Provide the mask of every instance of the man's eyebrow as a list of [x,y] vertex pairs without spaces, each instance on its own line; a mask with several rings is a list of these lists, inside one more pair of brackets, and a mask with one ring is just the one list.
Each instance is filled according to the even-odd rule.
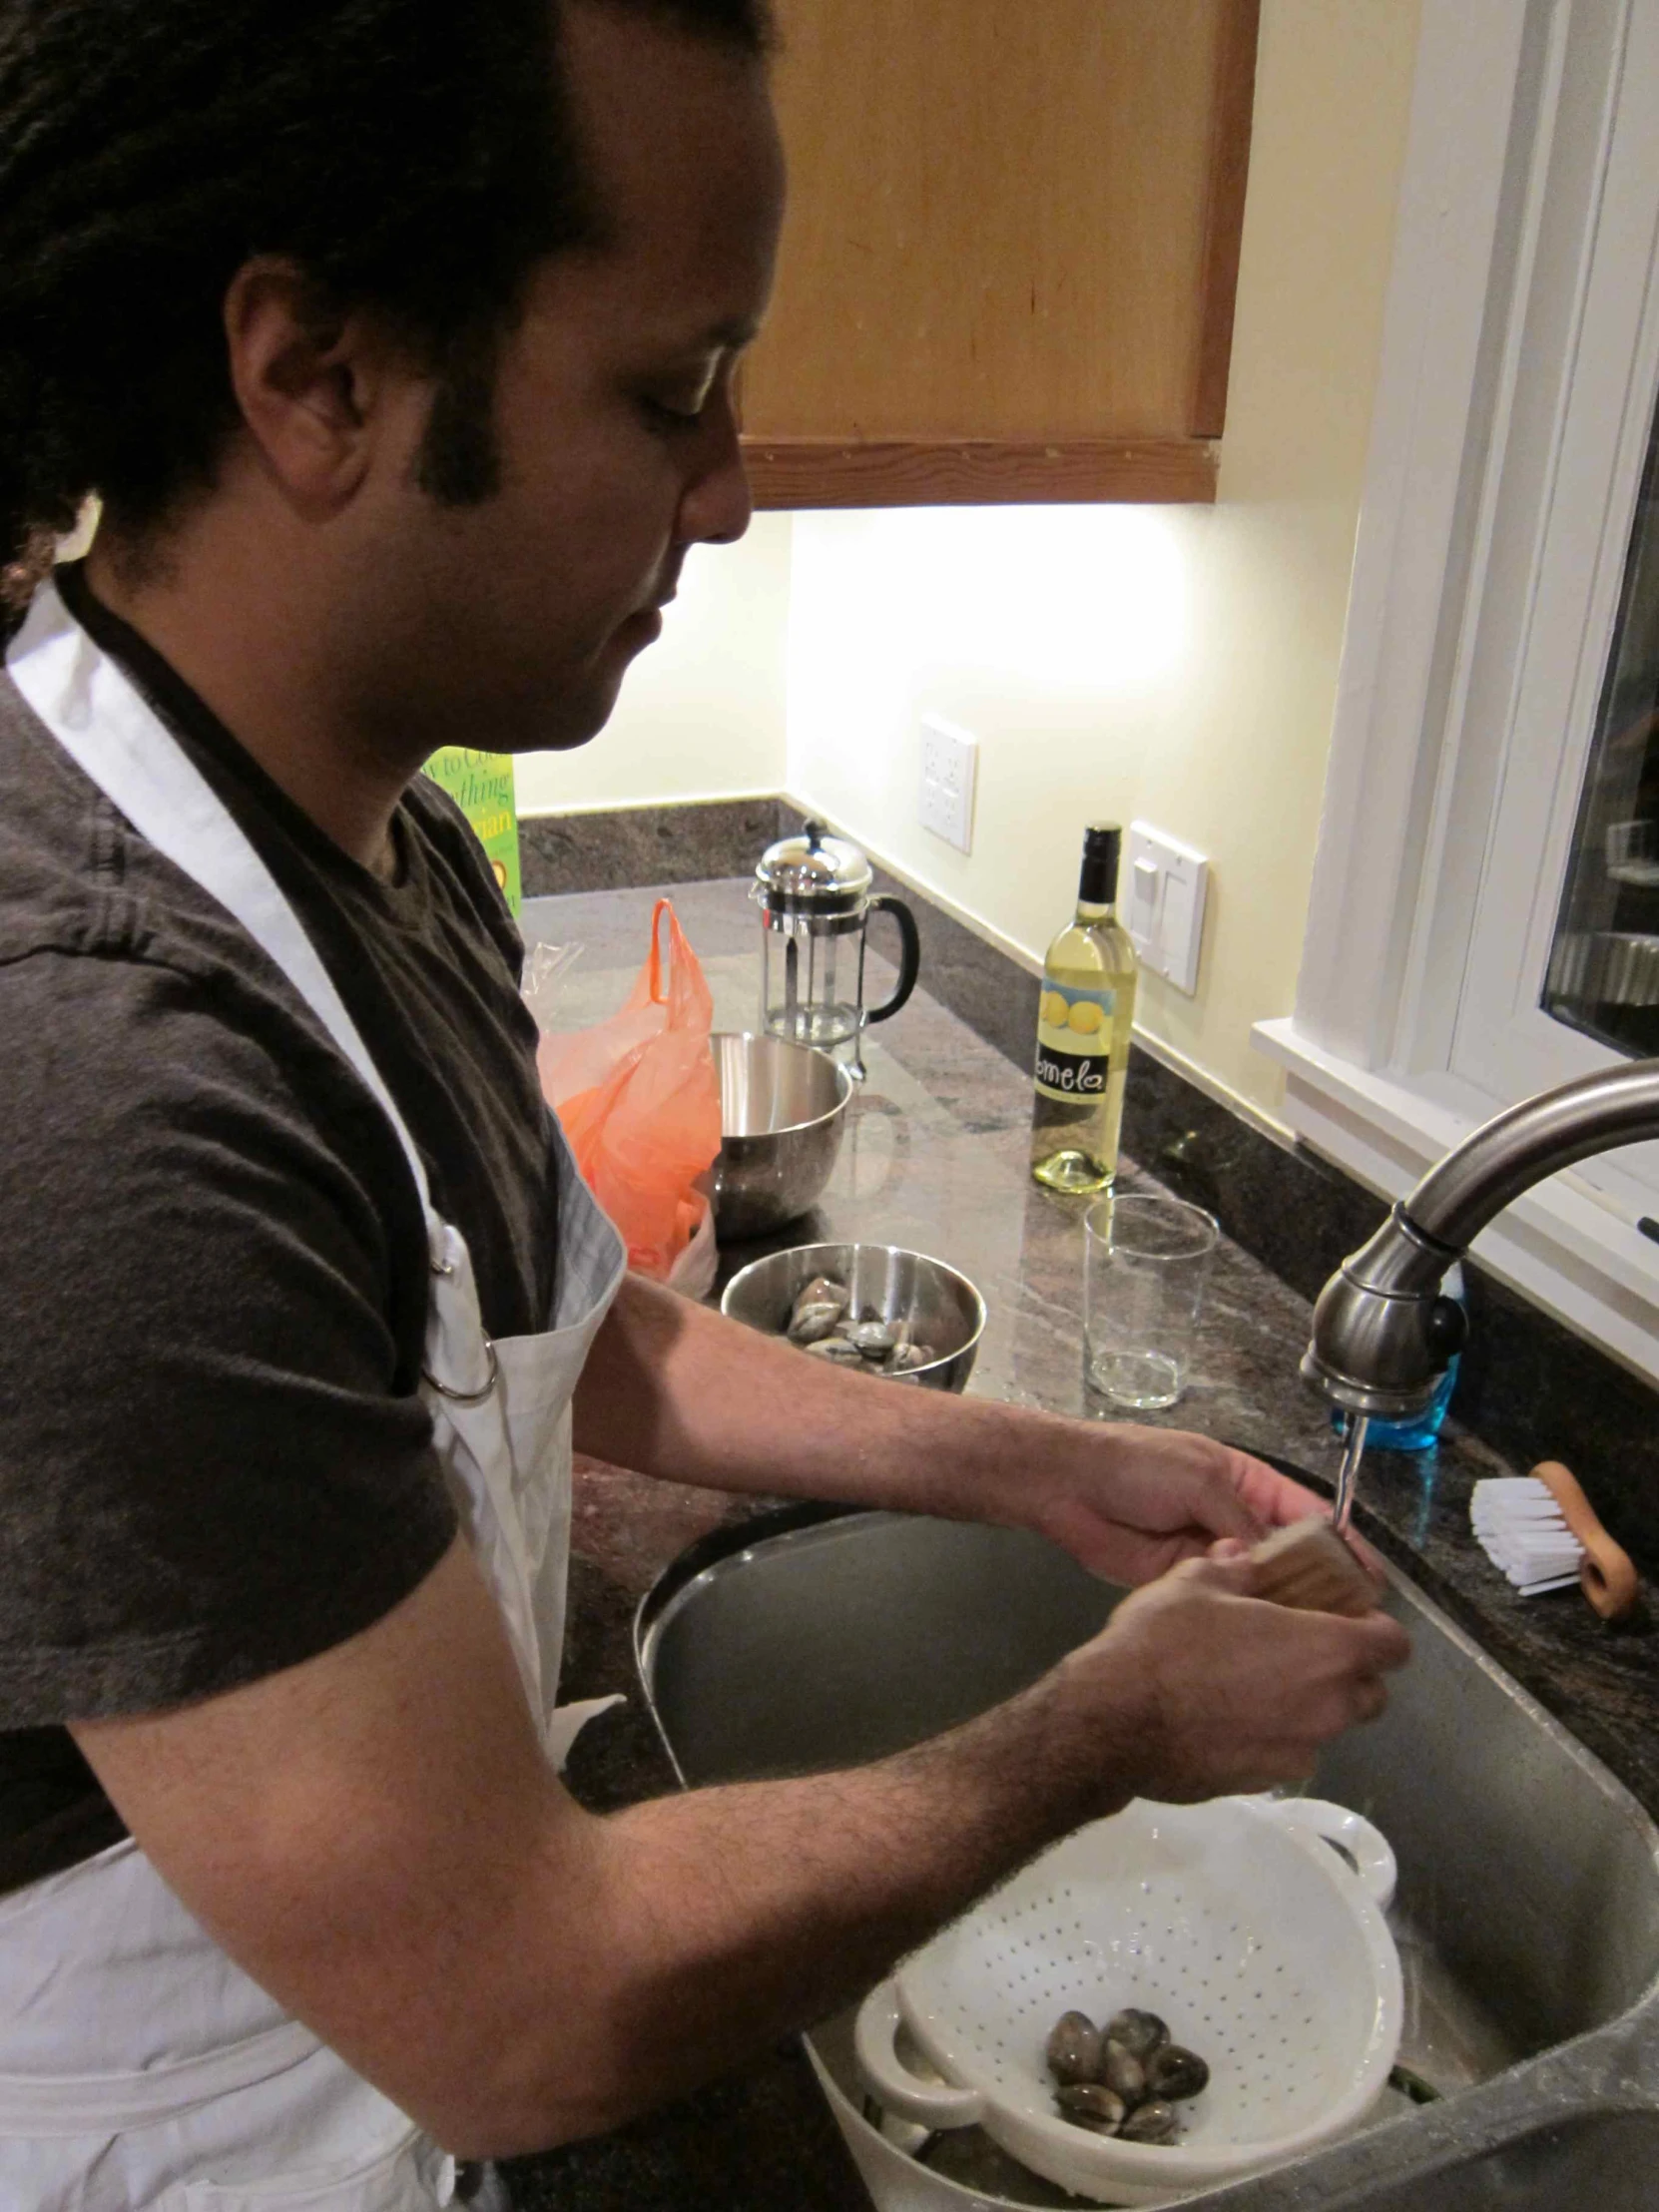
[[711,347],[739,352],[755,340],[761,327],[760,318],[751,316],[725,319],[711,327],[705,334],[706,341]]
[[740,315],[723,318],[691,334],[675,333],[665,327],[658,332],[655,342],[665,356],[683,358],[697,355],[741,352],[758,336],[761,326],[761,317]]

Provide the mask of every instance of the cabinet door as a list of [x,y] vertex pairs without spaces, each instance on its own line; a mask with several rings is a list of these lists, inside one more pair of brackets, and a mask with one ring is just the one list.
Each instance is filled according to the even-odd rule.
[[759,498],[768,506],[909,504],[950,499],[1211,498],[1224,409],[1255,67],[1258,0],[780,0],[779,107],[791,164],[792,194],[773,314],[743,378],[744,429]]

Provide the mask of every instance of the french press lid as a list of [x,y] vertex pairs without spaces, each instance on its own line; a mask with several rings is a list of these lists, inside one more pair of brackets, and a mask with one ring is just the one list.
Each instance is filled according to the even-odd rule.
[[808,822],[804,833],[780,840],[767,849],[756,869],[756,899],[771,912],[830,916],[859,912],[866,901],[874,875],[865,853],[851,841],[829,833],[823,824]]

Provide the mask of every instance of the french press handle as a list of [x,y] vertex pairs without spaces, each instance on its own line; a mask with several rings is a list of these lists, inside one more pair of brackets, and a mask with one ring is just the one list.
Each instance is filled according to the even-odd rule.
[[900,969],[897,984],[891,997],[881,1005],[866,1012],[865,1021],[873,1024],[891,1017],[906,1004],[918,980],[920,949],[918,927],[912,912],[902,900],[892,894],[878,893],[867,899],[866,915],[878,910],[890,912],[898,924],[901,940]]

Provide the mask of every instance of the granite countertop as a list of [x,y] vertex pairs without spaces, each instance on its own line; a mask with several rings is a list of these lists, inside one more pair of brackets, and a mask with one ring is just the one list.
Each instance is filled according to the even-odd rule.
[[[1083,1417],[1116,1417],[1085,1383],[1081,1354],[1082,1203],[1041,1192],[1025,1172],[1031,1092],[1025,1074],[926,995],[925,980],[900,1017],[869,1034],[867,1084],[854,1100],[837,1170],[819,1210],[777,1239],[723,1255],[723,1275],[773,1245],[864,1237],[925,1250],[963,1270],[983,1291],[990,1317],[970,1390]],[[1659,1813],[1659,1636],[1646,1616],[1624,1632],[1604,1629],[1574,1591],[1525,1602],[1512,1595],[1469,1538],[1466,1501],[1475,1478],[1516,1470],[1450,1423],[1435,1451],[1367,1454],[1359,1516],[1361,1529],[1612,1769],[1651,1813]],[[800,2051],[792,2044],[733,2078],[613,2136],[520,2162],[511,2170],[516,2201],[529,2212],[647,2212],[710,2203],[737,2211],[863,2212],[869,2203]],[[571,1762],[571,1786],[593,1808],[614,1808],[675,1786],[634,1680],[630,1622],[639,1599],[678,1552],[717,1525],[755,1512],[758,1500],[649,1480],[591,1463],[578,1465],[564,1695],[577,1698],[627,1690],[630,1702],[586,1731]],[[1329,1486],[1339,1457],[1326,1412],[1296,1374],[1309,1323],[1308,1304],[1237,1247],[1224,1243],[1214,1266],[1186,1396],[1169,1414],[1147,1416],[1286,1457]],[[616,1008],[646,951],[654,891],[629,889],[526,902],[526,941],[585,948],[564,982],[558,1025],[580,1026]],[[754,1026],[759,929],[742,880],[676,886],[673,901],[713,987],[717,1027]]]

